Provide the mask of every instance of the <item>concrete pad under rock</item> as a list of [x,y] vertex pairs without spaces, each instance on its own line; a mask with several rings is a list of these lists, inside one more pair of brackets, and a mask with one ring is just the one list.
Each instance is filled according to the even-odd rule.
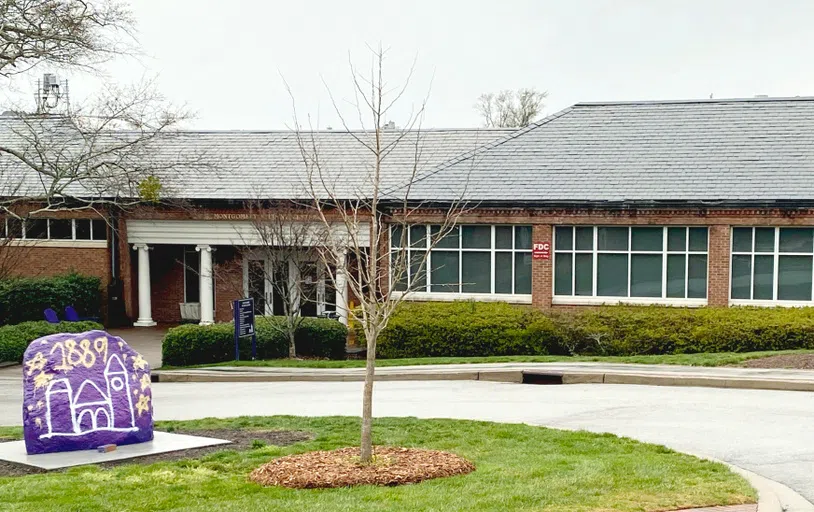
[[36,467],[47,470],[63,469],[69,467],[123,460],[175,451],[219,445],[230,444],[232,441],[211,438],[154,431],[154,440],[142,443],[120,446],[115,451],[104,453],[99,453],[95,450],[86,450],[32,455],[28,455],[25,448],[24,441],[19,441],[0,443],[0,460]]

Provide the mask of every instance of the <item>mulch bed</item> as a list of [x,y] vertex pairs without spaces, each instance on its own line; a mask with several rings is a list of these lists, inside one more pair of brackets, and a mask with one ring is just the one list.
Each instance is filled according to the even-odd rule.
[[454,454],[433,450],[393,447],[374,447],[374,462],[363,466],[359,461],[359,448],[346,448],[330,451],[317,451],[278,458],[256,469],[250,474],[249,479],[264,486],[280,486],[301,489],[346,487],[360,485],[392,486],[415,483],[430,479],[458,475],[467,474],[475,470],[475,466],[467,460]]
[[814,370],[814,354],[786,354],[767,357],[745,361],[741,366],[755,368],[763,368],[770,369],[774,368],[781,369],[797,369]]
[[[157,462],[199,458],[210,453],[225,450],[245,451],[253,448],[254,441],[258,440],[270,445],[285,446],[313,439],[313,435],[307,432],[297,431],[283,431],[228,429],[213,429],[209,430],[176,430],[172,433],[184,434],[230,440],[232,444],[182,450],[98,464],[102,468],[110,468],[125,464],[151,464]],[[49,472],[39,468],[0,460],[0,477],[20,476]],[[11,441],[11,439],[0,438],[0,442]]]

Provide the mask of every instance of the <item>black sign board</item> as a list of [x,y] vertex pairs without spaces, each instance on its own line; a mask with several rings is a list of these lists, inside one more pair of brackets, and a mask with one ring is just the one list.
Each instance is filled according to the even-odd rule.
[[256,359],[256,334],[255,329],[254,298],[236,299],[233,304],[235,331],[235,360],[240,361],[239,344],[240,337],[252,336],[252,359]]

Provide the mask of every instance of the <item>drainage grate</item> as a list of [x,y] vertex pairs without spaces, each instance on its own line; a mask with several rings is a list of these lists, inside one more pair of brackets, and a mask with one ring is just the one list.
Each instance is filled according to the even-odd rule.
[[522,383],[525,384],[548,385],[559,385],[563,384],[563,379],[562,375],[558,374],[527,373],[524,371]]

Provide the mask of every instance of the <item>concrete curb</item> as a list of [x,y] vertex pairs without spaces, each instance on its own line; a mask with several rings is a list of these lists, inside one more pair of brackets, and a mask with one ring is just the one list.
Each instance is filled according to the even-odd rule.
[[790,488],[782,484],[739,467],[725,462],[701,455],[696,456],[725,464],[734,472],[744,477],[758,492],[758,512],[814,512],[814,505]]
[[[474,370],[470,368],[452,369],[447,368],[442,371],[435,371],[430,368],[399,371],[398,367],[390,367],[376,373],[376,381],[482,380],[493,382],[519,383],[580,384],[617,384],[663,386],[705,387],[738,389],[754,389],[814,392],[814,371],[810,380],[754,377],[710,376],[686,374],[664,374],[654,373],[646,374],[635,370],[610,372],[577,370],[571,371],[547,371],[543,369],[524,370],[518,369],[494,369]],[[271,382],[308,381],[337,382],[344,381],[359,382],[364,380],[364,374],[356,371],[350,372],[326,369],[263,371],[246,369],[239,370],[201,369],[156,371],[152,373],[156,382]]]

